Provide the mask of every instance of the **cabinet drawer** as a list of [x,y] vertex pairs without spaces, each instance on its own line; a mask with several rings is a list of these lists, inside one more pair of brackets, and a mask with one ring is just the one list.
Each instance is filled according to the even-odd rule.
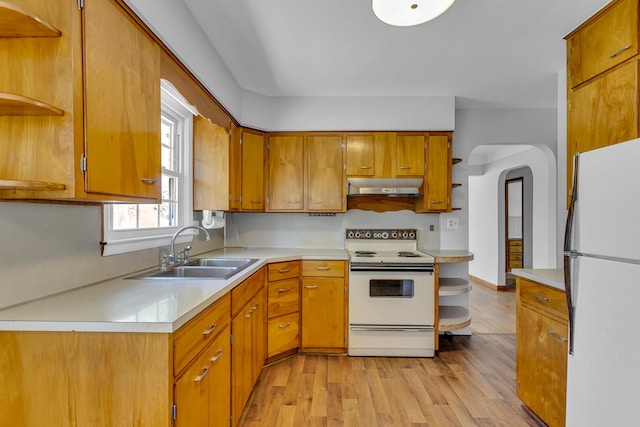
[[536,310],[551,314],[559,317],[568,321],[568,315],[566,297],[564,292],[519,277],[518,280],[518,291],[521,304],[527,305]]
[[262,268],[247,279],[240,285],[235,288],[231,291],[231,310],[232,316],[235,316],[253,297],[265,284],[265,270]]
[[344,277],[344,261],[336,260],[302,260],[302,276],[309,277]]
[[509,263],[509,267],[512,268],[522,268],[523,264],[522,265],[522,261],[515,261],[511,260]]
[[268,357],[276,355],[295,348],[299,347],[300,337],[300,328],[299,313],[296,312],[275,318],[268,321]]
[[292,261],[286,262],[272,263],[268,265],[268,281],[274,281],[284,279],[292,278],[296,278],[300,276],[300,261]]
[[512,261],[522,261],[522,253],[510,253],[509,256],[509,260]]
[[230,323],[230,298],[228,293],[193,319],[183,326],[175,333],[173,342],[174,354],[174,374],[176,375],[207,345]]
[[286,314],[297,312],[299,309],[300,300],[299,281],[298,277],[293,279],[290,279],[269,283],[268,288],[268,318],[272,318]]

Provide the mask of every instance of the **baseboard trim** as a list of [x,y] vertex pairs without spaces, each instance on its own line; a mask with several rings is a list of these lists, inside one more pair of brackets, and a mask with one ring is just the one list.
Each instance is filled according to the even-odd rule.
[[469,280],[473,282],[484,286],[490,289],[500,291],[506,291],[508,286],[504,285],[497,285],[479,278],[475,276],[471,275],[469,275]]

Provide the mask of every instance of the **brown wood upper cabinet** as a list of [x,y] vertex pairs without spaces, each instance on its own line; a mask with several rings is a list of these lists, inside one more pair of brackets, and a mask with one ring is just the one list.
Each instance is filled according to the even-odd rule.
[[639,137],[640,119],[638,109],[638,15],[639,11],[638,0],[618,0],[610,3],[566,37],[568,74],[567,99],[567,203],[571,197],[574,157],[576,153],[583,152]]
[[396,140],[396,171],[395,175],[398,177],[411,176],[423,176],[426,170],[425,159],[425,134],[418,135],[397,135]]
[[611,3],[569,35],[567,37],[567,66],[569,86],[573,88],[590,79],[638,54],[638,0],[619,0]]
[[269,136],[268,157],[267,211],[296,212],[314,211],[327,212],[340,212],[346,209],[344,194],[345,183],[344,174],[344,151],[342,134],[318,134],[293,133],[289,134],[274,134]]
[[245,130],[243,128],[241,148],[241,162],[242,166],[241,171],[241,211],[264,211],[265,206],[264,183],[264,138],[263,134]]
[[346,136],[346,175],[351,176],[371,176],[375,175],[375,143],[373,134],[356,134]]
[[[0,149],[0,198],[80,199],[87,200],[159,201],[161,188],[160,141],[160,48],[126,11],[113,0],[91,0],[79,12],[76,3],[63,0],[21,0],[19,7],[0,6],[0,22],[8,19],[14,29],[3,35],[14,38],[5,40],[0,48],[0,59],[5,66],[0,78],[0,140],[4,141]],[[31,37],[34,31],[45,32],[46,37]]]
[[429,135],[427,147],[427,169],[425,177],[424,190],[424,204],[427,211],[440,211],[442,212],[451,210],[451,168],[452,164],[451,157],[451,142],[448,134],[436,135]]

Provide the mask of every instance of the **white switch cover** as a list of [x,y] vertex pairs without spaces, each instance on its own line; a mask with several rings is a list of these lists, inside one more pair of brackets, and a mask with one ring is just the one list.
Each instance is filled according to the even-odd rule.
[[459,222],[458,218],[447,218],[446,223],[446,228],[449,229],[458,229],[459,227]]

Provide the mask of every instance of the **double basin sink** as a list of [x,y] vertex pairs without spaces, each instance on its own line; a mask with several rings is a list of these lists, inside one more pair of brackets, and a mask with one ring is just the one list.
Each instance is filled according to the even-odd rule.
[[245,269],[259,260],[257,259],[239,258],[200,258],[189,262],[183,265],[179,265],[163,269],[157,269],[133,276],[127,278],[132,279],[212,279],[225,280]]

